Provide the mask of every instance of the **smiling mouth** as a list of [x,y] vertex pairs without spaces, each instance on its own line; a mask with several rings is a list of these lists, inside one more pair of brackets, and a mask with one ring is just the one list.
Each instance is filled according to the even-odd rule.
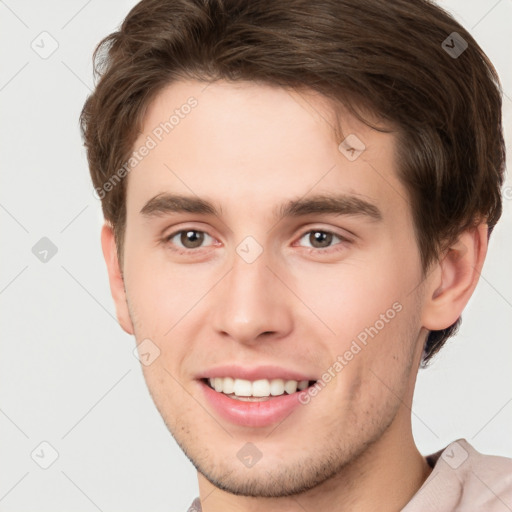
[[317,380],[304,381],[277,379],[260,379],[253,381],[228,377],[217,377],[215,378],[205,378],[201,379],[206,385],[215,391],[232,399],[247,402],[257,402],[268,401],[281,396],[291,395],[302,391],[315,384]]

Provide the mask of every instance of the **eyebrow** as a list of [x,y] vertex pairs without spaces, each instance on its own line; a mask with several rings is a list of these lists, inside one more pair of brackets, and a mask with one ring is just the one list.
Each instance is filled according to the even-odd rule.
[[[363,199],[352,195],[339,194],[337,195],[318,195],[291,200],[273,210],[274,215],[280,220],[286,217],[298,217],[313,214],[329,214],[342,215],[365,216],[374,221],[381,221],[383,217],[381,212],[377,206]],[[146,217],[157,217],[173,213],[191,213],[205,215],[220,216],[221,210],[212,203],[198,197],[162,193],[147,201],[139,213]]]
[[381,221],[383,217],[381,212],[377,206],[367,201],[355,196],[342,194],[336,195],[317,195],[290,201],[278,208],[276,216],[280,219],[287,217],[297,217],[312,214],[358,215],[367,217],[374,221]]
[[142,215],[147,217],[160,216],[171,213],[191,213],[207,215],[219,215],[219,210],[211,203],[203,199],[196,197],[170,194],[166,193],[161,193],[149,200],[140,211]]

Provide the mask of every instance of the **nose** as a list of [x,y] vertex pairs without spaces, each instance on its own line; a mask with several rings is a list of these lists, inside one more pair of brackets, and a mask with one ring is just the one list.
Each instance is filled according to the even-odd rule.
[[[275,266],[269,267],[270,262],[264,251],[257,260],[249,263],[235,253],[232,269],[215,289],[213,324],[216,332],[245,344],[257,343],[265,339],[276,339],[284,337],[291,332],[293,325],[293,319],[290,292],[278,277],[279,273]],[[285,276],[279,276],[285,281]]]

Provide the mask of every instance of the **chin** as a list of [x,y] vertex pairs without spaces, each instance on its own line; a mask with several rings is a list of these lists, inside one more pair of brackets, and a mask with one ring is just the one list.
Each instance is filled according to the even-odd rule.
[[308,466],[303,462],[299,464],[294,463],[270,468],[263,466],[259,468],[245,468],[241,471],[239,467],[225,468],[212,468],[208,471],[192,462],[198,471],[213,485],[218,488],[234,495],[259,498],[274,498],[292,496],[301,494],[314,488],[333,477],[337,473],[331,468],[321,468],[310,465]]

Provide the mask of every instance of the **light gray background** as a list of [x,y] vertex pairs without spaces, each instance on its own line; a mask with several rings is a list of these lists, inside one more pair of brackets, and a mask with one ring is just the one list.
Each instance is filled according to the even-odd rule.
[[[98,0],[45,1],[0,1],[0,40],[3,51],[0,73],[1,130],[1,161],[0,216],[2,235],[0,274],[1,355],[0,360],[0,512],[35,511],[185,511],[197,492],[196,471],[177,447],[150,399],[137,358],[131,353],[136,343],[117,325],[100,248],[101,210],[93,194],[78,128],[78,116],[86,96],[93,87],[91,57],[95,44],[119,25],[135,1],[102,2]],[[511,262],[512,246],[512,187],[509,175],[505,193],[504,214],[491,240],[490,250],[478,288],[466,310],[461,333],[446,346],[431,368],[420,372],[413,410],[413,429],[421,452],[432,452],[463,436],[482,452],[512,456],[512,388],[510,384],[512,309]],[[504,107],[506,137],[511,151],[512,69],[509,61],[512,48],[512,0],[488,1],[453,0],[441,2],[471,32],[498,68],[505,92]],[[44,264],[31,251],[40,238],[47,237],[59,248],[57,254]],[[46,30],[58,44],[58,49],[45,60],[31,48],[32,41],[51,50],[50,36],[38,36]],[[40,442],[51,443],[59,457],[47,470],[37,465],[51,462],[51,449]]]

